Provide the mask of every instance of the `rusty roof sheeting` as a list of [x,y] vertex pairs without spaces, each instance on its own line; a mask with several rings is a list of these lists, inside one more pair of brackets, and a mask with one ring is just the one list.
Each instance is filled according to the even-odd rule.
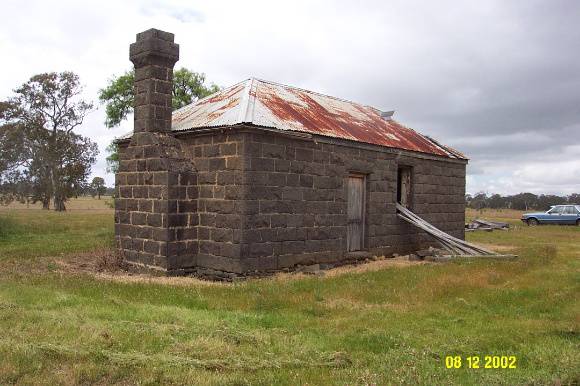
[[284,130],[295,131],[402,149],[452,158],[467,159],[463,154],[413,130],[402,125],[394,120],[381,118],[381,111],[372,107],[281,84],[250,78],[173,112],[173,131],[193,130],[197,128],[227,126],[244,123]]
[[172,119],[172,130],[177,131],[187,130],[199,127],[226,126],[233,125],[238,123],[238,111],[241,106],[247,81],[234,85],[184,107],[173,112]]

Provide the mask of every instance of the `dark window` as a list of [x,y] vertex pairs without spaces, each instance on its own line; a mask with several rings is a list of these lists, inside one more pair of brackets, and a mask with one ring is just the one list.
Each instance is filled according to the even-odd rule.
[[412,168],[407,166],[401,166],[398,168],[397,181],[397,202],[406,207],[407,208],[412,208]]

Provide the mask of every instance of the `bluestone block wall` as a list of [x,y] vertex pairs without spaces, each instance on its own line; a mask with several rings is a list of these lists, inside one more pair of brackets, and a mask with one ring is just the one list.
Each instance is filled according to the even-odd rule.
[[[366,206],[364,249],[374,255],[404,254],[434,243],[429,238],[397,217],[395,208],[397,168],[401,165],[412,166],[412,209],[433,224],[457,237],[464,237],[465,161],[425,159],[413,154],[344,141],[332,141],[322,138],[305,139],[244,127],[203,133],[182,134],[176,139],[182,150],[183,162],[191,166],[186,178],[167,177],[167,207],[168,231],[166,259],[175,263],[167,266],[170,271],[196,271],[203,274],[204,269],[241,274],[245,273],[274,271],[300,264],[335,263],[354,258],[346,250],[346,180],[351,173],[366,175]],[[121,185],[135,182],[136,177],[121,171],[118,180],[120,194],[129,190]],[[131,188],[132,198],[122,198],[127,205],[139,205],[140,186]],[[139,248],[143,242],[143,252],[147,252],[148,239],[137,238]],[[149,193],[146,200],[155,199],[156,189],[154,184],[153,196]],[[137,223],[142,218],[137,214]]]

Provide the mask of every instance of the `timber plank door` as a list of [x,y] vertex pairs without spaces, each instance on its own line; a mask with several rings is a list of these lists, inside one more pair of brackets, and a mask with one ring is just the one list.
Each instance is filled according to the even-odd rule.
[[364,209],[365,205],[365,177],[361,175],[350,175],[348,178],[347,190],[348,188],[347,217],[347,251],[360,251],[363,247],[364,221],[365,213]]
[[412,198],[411,189],[411,167],[402,166],[398,168],[397,191],[397,200],[400,204],[408,209],[411,209],[411,196]]

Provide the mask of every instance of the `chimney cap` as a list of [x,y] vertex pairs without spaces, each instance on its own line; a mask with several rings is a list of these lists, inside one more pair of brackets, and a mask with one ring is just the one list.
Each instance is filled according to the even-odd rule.
[[174,34],[172,33],[153,28],[151,28],[147,30],[136,34],[136,41],[144,40],[146,39],[155,38],[170,42],[174,42]]
[[134,64],[136,68],[146,65],[154,64],[172,67],[179,59],[179,45],[174,43],[174,34],[156,29],[152,28],[136,35],[136,42],[130,45],[129,58]]

